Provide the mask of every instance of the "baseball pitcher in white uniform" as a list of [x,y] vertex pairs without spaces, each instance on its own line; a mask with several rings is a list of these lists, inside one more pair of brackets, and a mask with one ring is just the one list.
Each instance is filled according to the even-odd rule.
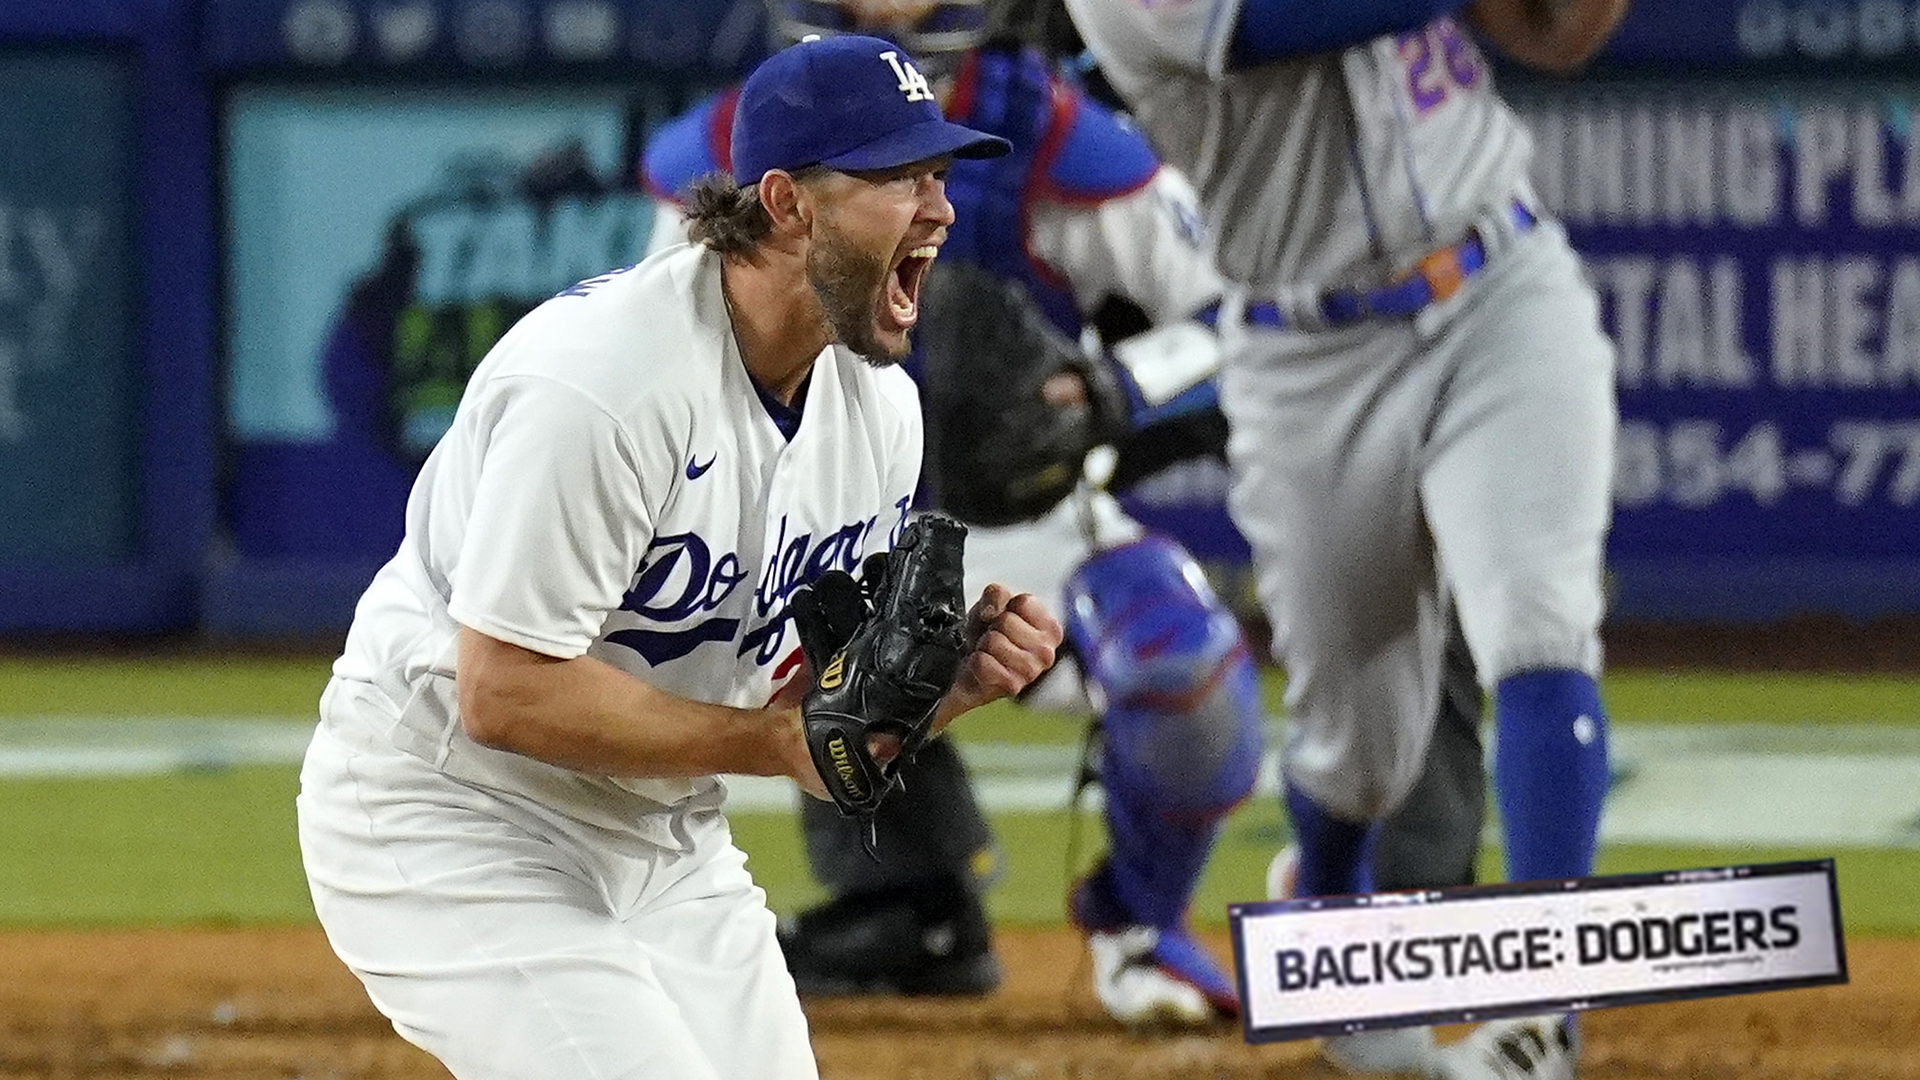
[[[721,774],[787,775],[816,796],[827,792],[806,747],[796,706],[811,679],[787,605],[801,586],[888,548],[903,526],[921,462],[921,417],[913,384],[896,366],[916,318],[920,281],[955,217],[942,182],[949,160],[1005,153],[1004,140],[943,120],[909,57],[888,42],[853,36],[799,44],[768,59],[743,87],[732,147],[740,184],[719,176],[696,193],[691,242],[566,290],[515,325],[473,375],[451,428],[425,464],[408,504],[405,540],[365,593],[326,692],[298,798],[299,835],[316,910],[333,946],[396,1029],[463,1078],[655,1077],[664,1080],[795,1080],[817,1076],[804,1018],[775,937],[775,920],[729,837]],[[938,721],[1022,689],[1050,664],[1062,630],[1036,599],[990,585],[968,614],[979,640],[935,714]]]
[[[1609,514],[1615,411],[1613,351],[1600,326],[1598,303],[1559,227],[1542,216],[1528,184],[1529,135],[1496,92],[1479,41],[1531,66],[1570,71],[1601,45],[1624,12],[1625,0],[1363,0],[1338,7],[1295,0],[1067,0],[1081,35],[1160,152],[1195,181],[1220,269],[1233,285],[1220,321],[1228,344],[1220,394],[1230,423],[1234,518],[1252,545],[1292,718],[1283,769],[1288,810],[1300,845],[1299,895],[1364,892],[1375,822],[1398,807],[1417,777],[1432,729],[1448,604],[1454,605],[1495,713],[1494,785],[1510,879],[1560,879],[1590,874],[1607,774],[1606,725],[1597,688],[1603,545]],[[1548,1018],[1491,1025],[1448,1052],[1433,1051],[1429,1032],[1409,1033],[1393,1068],[1453,1077],[1571,1077],[1577,1052],[1571,1021]]]

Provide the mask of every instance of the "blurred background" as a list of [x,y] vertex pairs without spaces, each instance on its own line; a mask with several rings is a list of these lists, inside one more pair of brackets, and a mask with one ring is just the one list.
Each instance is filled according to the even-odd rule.
[[[0,852],[0,925],[311,922],[291,826],[295,773],[318,695],[359,593],[398,541],[407,487],[487,346],[521,313],[573,281],[641,257],[658,211],[633,174],[651,128],[746,70],[767,48],[763,0],[7,0],[0,4]],[[1537,135],[1537,187],[1586,257],[1619,347],[1621,414],[1605,693],[1620,727],[1601,869],[1621,871],[1835,856],[1849,926],[1876,932],[1920,932],[1920,550],[1920,6],[1918,0],[1640,0],[1599,64],[1575,82],[1501,75]],[[1057,924],[1065,882],[1098,848],[1097,818],[1067,810],[1083,720],[1003,706],[960,732],[1001,829],[1007,863],[990,901],[1003,920]],[[1220,511],[1221,471],[1174,471],[1138,489],[1133,510],[1180,533],[1231,596],[1243,596],[1245,550]],[[735,789],[736,829],[778,911],[817,898],[800,867],[790,787],[742,783]],[[1270,771],[1229,829],[1194,917],[1219,926],[1227,901],[1257,899],[1266,858],[1286,838]],[[1075,71],[1070,31],[1041,4],[1027,25]]]

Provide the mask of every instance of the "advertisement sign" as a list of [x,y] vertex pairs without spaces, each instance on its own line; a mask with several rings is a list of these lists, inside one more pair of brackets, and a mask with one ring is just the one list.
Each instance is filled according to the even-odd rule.
[[131,59],[118,52],[0,52],[0,216],[0,508],[0,564],[74,565],[128,557],[137,541],[139,485],[136,476],[140,408],[134,323],[139,272],[132,255],[134,110]]
[[531,308],[579,280],[640,260],[647,247],[657,207],[633,180],[637,136],[680,107],[681,95],[608,85],[602,88],[501,90],[247,87],[234,94],[226,120],[228,430],[234,449],[228,504],[236,545],[245,556],[383,559],[400,539],[405,498],[417,468],[446,428],[469,373],[503,332]]
[[[1537,189],[1584,255],[1620,351],[1621,434],[1609,564],[1615,573],[1614,616],[1749,619],[1813,610],[1860,614],[1920,607],[1920,157],[1913,149],[1920,80],[1866,73],[1920,50],[1920,1],[1754,0],[1722,10],[1652,0],[1638,6],[1599,70],[1577,81],[1512,78],[1505,87],[1537,136]],[[226,518],[241,557],[364,566],[392,552],[410,479],[486,345],[523,311],[574,280],[640,257],[654,209],[632,184],[632,160],[647,131],[748,62],[764,37],[759,0],[688,3],[278,0],[208,4],[203,48],[214,67],[240,77],[225,96],[224,126]],[[1238,566],[1246,550],[1218,510],[1224,476],[1188,469],[1148,483],[1129,504],[1151,524],[1176,527],[1211,565]],[[667,66],[628,55],[667,23],[700,26],[702,45]],[[461,44],[476,25],[500,25],[515,49],[490,59]],[[1676,57],[1700,65],[1685,89],[1633,66]],[[528,73],[527,82],[470,78],[480,70]],[[620,78],[591,65],[638,63]],[[1804,74],[1748,78],[1746,69]]]
[[1236,905],[1229,910],[1247,1041],[1260,1042],[1424,1024],[1440,1024],[1847,982],[1833,862],[1819,861]]
[[1847,66],[1911,62],[1920,56],[1920,4],[1913,0],[1734,0],[1706,5],[1691,0],[1641,0],[1635,3],[1603,54],[1610,60],[1672,67],[1676,62],[1700,65],[1812,69],[1816,66]]
[[[1913,115],[1920,102],[1920,82],[1751,82],[1724,80],[1675,94],[1670,84],[1604,81],[1514,93],[1537,139],[1536,181],[1543,203],[1564,221],[1602,298],[1605,319],[1618,347],[1621,421],[1611,558],[1615,563],[1718,560],[1725,566],[1920,565],[1920,155]],[[1810,578],[1800,604],[1818,608],[1823,584]]]

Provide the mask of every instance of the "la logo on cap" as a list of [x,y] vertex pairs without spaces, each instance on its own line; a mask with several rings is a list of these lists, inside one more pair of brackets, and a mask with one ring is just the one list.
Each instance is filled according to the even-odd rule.
[[881,38],[851,34],[830,35],[777,52],[761,63],[743,82],[737,102],[730,145],[733,174],[742,185],[758,183],[770,169],[794,170],[815,164],[845,172],[889,170],[942,157],[981,158],[1005,155],[1011,145],[998,136],[947,121],[940,112],[934,89],[906,50]]
[[927,79],[921,74],[910,60],[903,60],[895,51],[887,51],[880,54],[881,59],[885,60],[891,67],[898,81],[898,87],[903,93],[907,102],[924,101],[932,101],[934,97]]

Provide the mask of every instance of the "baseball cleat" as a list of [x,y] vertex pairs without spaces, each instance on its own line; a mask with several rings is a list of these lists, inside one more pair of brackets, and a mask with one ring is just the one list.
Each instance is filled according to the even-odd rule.
[[1569,1014],[1558,1014],[1485,1022],[1465,1038],[1438,1050],[1432,1073],[1433,1080],[1574,1080],[1580,1044]]
[[1069,895],[1069,916],[1086,937],[1092,961],[1094,991],[1104,1010],[1117,1021],[1134,1030],[1178,1030],[1210,1027],[1238,1016],[1238,997],[1231,980],[1185,927],[1154,927],[1135,922],[1104,886],[1103,866],[1078,882]]
[[1176,1030],[1209,1027],[1222,1018],[1220,1013],[1198,988],[1161,964],[1154,954],[1160,945],[1161,932],[1149,926],[1134,925],[1119,930],[1090,932],[1087,937],[1092,960],[1094,992],[1106,1013],[1123,1025],[1134,1030]]
[[799,993],[804,996],[981,996],[995,991],[1002,979],[1002,969],[991,948],[989,928],[977,897],[967,894],[955,902],[952,890],[903,890],[845,896],[806,911],[778,926],[779,941]]

